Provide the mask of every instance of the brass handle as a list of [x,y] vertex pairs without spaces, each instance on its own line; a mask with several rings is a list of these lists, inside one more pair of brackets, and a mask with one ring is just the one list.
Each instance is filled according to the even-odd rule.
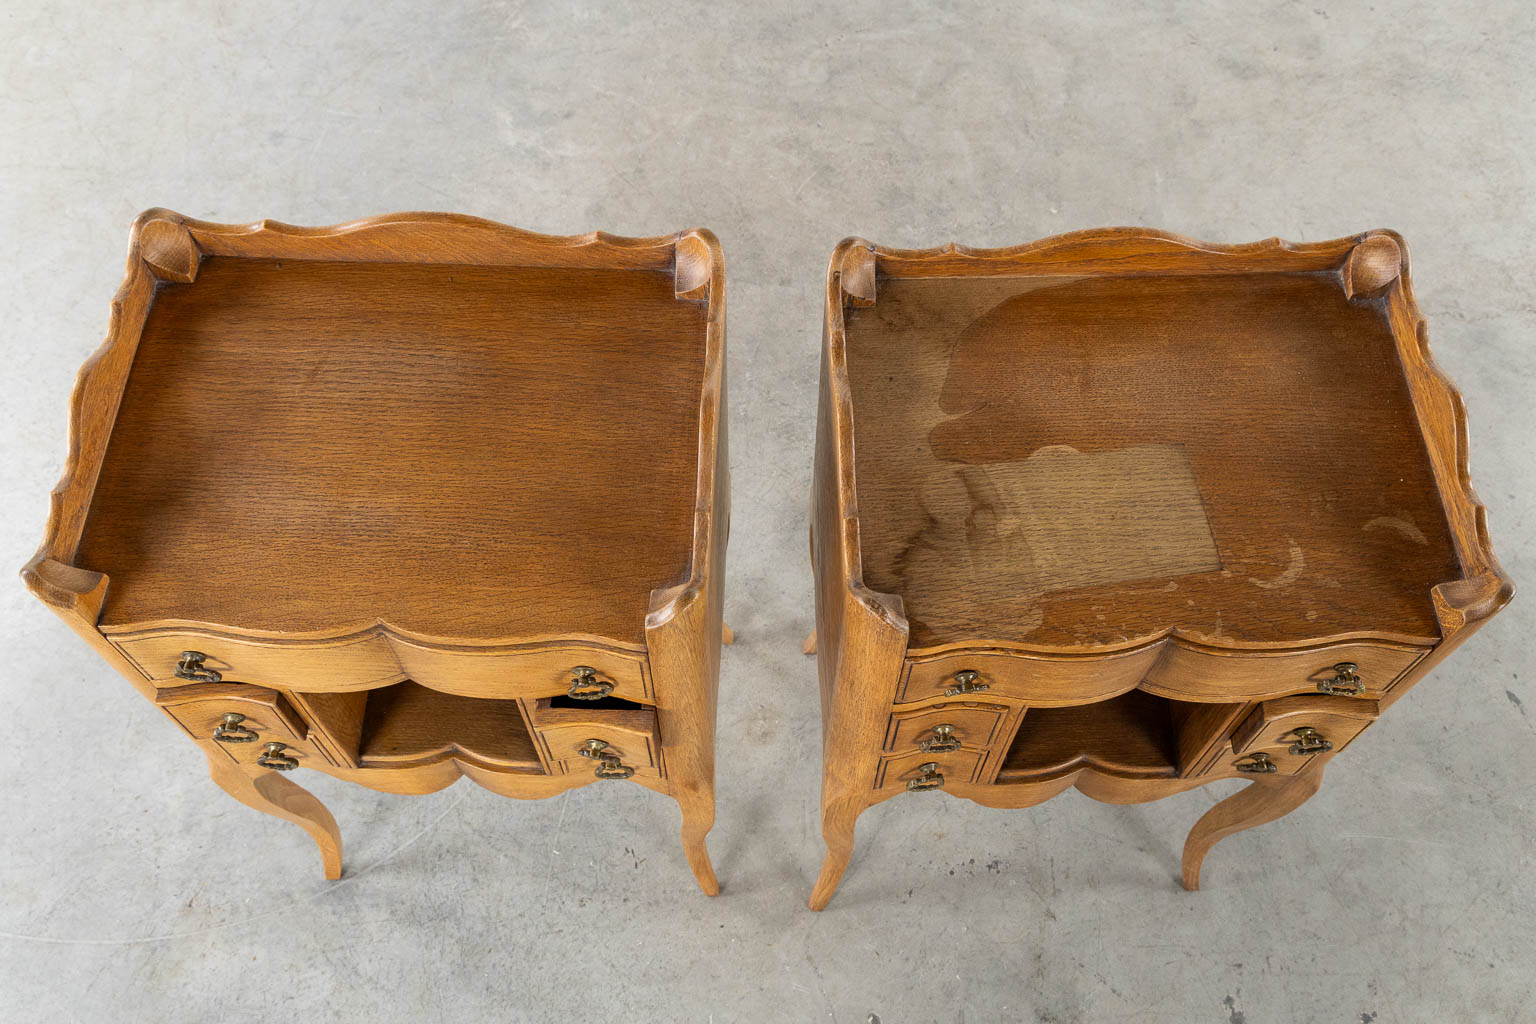
[[1278,767],[1268,754],[1263,752],[1257,752],[1238,759],[1233,766],[1240,772],[1254,774],[1269,774],[1277,772]]
[[215,670],[203,666],[207,656],[201,652],[189,650],[182,652],[174,673],[177,678],[200,682],[207,682],[216,683],[222,681],[222,674]]
[[1333,666],[1334,675],[1317,683],[1318,692],[1330,695],[1353,696],[1360,696],[1365,690],[1363,679],[1358,673],[1358,665],[1350,662],[1342,662]]
[[1333,744],[1328,740],[1313,727],[1299,727],[1288,733],[1296,739],[1288,748],[1292,755],[1313,754],[1327,752],[1333,750]]
[[231,712],[222,715],[221,724],[215,727],[212,733],[212,738],[217,741],[225,743],[241,743],[255,741],[258,737],[258,733],[242,724],[245,720],[245,715]]
[[954,735],[954,726],[949,724],[940,724],[932,727],[932,738],[921,741],[918,746],[923,752],[932,753],[937,753],[957,751],[961,748],[961,742]]
[[596,700],[607,696],[615,688],[613,683],[597,679],[595,669],[588,666],[576,666],[571,669],[573,677],[566,695],[570,698],[584,700]]
[[257,763],[263,767],[280,771],[288,771],[298,767],[299,761],[295,758],[282,752],[287,748],[283,742],[269,742],[264,745],[262,754],[257,758]]
[[955,673],[954,677],[955,685],[945,690],[945,696],[958,696],[985,691],[990,688],[990,684],[977,682],[980,674],[972,670],[962,670]]
[[634,775],[635,768],[623,764],[619,755],[612,752],[608,744],[600,739],[593,738],[588,740],[578,748],[578,755],[598,761],[593,774],[600,779],[613,779],[618,780],[627,779]]
[[907,790],[913,792],[921,792],[939,788],[944,785],[945,779],[936,762],[929,762],[919,766],[919,775],[907,781]]

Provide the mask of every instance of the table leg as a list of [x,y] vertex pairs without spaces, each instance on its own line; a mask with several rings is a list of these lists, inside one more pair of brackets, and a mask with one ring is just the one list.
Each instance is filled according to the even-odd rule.
[[824,909],[835,892],[848,865],[854,846],[855,826],[857,818],[865,808],[864,803],[841,799],[829,805],[823,811],[823,837],[828,852],[809,900],[809,908],[816,912]]
[[1235,833],[1278,819],[1298,807],[1318,790],[1323,777],[1323,764],[1318,765],[1295,776],[1272,776],[1256,778],[1248,787],[1212,806],[1197,822],[1187,837],[1182,860],[1182,881],[1185,890],[1198,891],[1203,859],[1217,842]]
[[306,790],[273,771],[262,769],[252,775],[222,752],[207,752],[211,778],[230,796],[256,810],[297,824],[309,833],[320,849],[326,879],[336,880],[341,876],[341,839],[339,829],[333,817],[321,802]]

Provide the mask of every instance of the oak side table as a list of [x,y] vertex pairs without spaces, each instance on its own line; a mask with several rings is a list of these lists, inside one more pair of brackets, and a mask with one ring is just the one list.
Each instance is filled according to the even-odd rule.
[[809,905],[824,908],[849,861],[858,814],[893,795],[939,789],[992,807],[1029,807],[1074,786],[1097,800],[1140,803],[1230,777],[1253,781],[1200,818],[1184,845],[1183,885],[1197,889],[1203,857],[1219,839],[1289,813],[1318,789],[1326,763],[1513,596],[1468,480],[1465,417],[1460,397],[1430,359],[1400,237],[1379,231],[1317,244],[1212,245],[1140,228],[1074,233],[1011,249],[891,250],[850,238],[829,262],[811,531],[824,745],[822,816],[827,855]]
[[340,831],[323,805],[283,773],[306,768],[393,793],[428,793],[465,777],[509,798],[543,798],[602,779],[628,780],[673,797],[681,807],[683,848],[701,889],[719,891],[704,841],[713,821],[714,736],[729,495],[725,429],[723,259],[716,239],[701,229],[658,238],[548,237],[465,216],[408,213],[313,230],[266,221],[244,226],[204,223],[158,208],[137,219],[106,342],[81,371],[73,399],[69,455],[40,550],[22,572],[31,589],[204,751],[213,780],[237,801],[305,828],[319,845],[327,878],[340,877]]

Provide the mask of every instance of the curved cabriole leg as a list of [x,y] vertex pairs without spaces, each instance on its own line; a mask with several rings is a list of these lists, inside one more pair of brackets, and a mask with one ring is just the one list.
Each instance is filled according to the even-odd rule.
[[682,826],[681,833],[684,852],[701,889],[706,895],[715,896],[719,894],[720,888],[706,845],[706,838],[714,823],[714,798],[712,792],[692,792],[675,794],[682,813]]
[[1202,861],[1217,842],[1235,833],[1278,819],[1298,807],[1318,790],[1324,769],[1320,766],[1291,777],[1268,777],[1255,780],[1248,787],[1212,806],[1193,827],[1186,841],[1182,859],[1182,884],[1187,891],[1198,891]]
[[209,752],[207,756],[212,780],[233,798],[256,810],[297,824],[309,833],[320,849],[326,878],[332,880],[340,879],[342,848],[339,829],[333,817],[321,802],[306,790],[273,771],[263,770],[253,776],[223,754]]
[[823,814],[823,837],[828,852],[809,900],[810,910],[821,911],[826,907],[837,888],[850,860],[854,845],[855,825],[857,818],[864,808],[859,804],[842,803],[829,806]]

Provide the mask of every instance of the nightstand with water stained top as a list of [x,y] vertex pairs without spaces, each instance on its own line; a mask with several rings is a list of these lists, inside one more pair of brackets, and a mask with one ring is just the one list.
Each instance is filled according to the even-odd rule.
[[1073,786],[1102,801],[1143,802],[1226,778],[1254,783],[1211,808],[1185,842],[1183,884],[1196,889],[1204,856],[1218,839],[1289,813],[1319,787],[1325,765],[1512,596],[1467,477],[1465,416],[1458,396],[1430,359],[1400,237],[1384,231],[1315,244],[1213,245],[1137,228],[1064,235],[1012,249],[893,250],[850,239],[830,259],[811,533],[824,739],[822,822],[828,852],[810,904],[825,907],[846,868],[860,812],[899,793],[942,791],[993,807],[1026,808]]
[[340,836],[331,814],[286,773],[316,771],[389,792],[430,793],[465,777],[506,796],[539,799],[599,780],[628,780],[678,800],[685,853],[702,889],[718,891],[704,840],[713,820],[713,753],[728,496],[725,437],[723,260],[715,237],[701,229],[650,239],[542,236],[456,214],[398,214],[330,228],[208,224],[156,209],[138,219],[106,342],[81,372],[73,400],[70,454],[41,549],[22,572],[29,587],[205,752],[213,780],[238,801],[303,826],[319,844],[328,878],[340,874]]

